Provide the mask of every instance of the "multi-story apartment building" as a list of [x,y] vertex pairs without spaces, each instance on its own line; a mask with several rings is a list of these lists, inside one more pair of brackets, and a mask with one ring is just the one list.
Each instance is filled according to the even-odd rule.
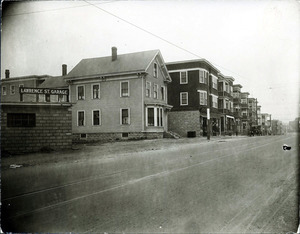
[[271,134],[272,130],[271,123],[271,114],[265,113],[261,113],[261,119],[262,125],[261,130],[262,128],[262,134],[264,135]]
[[248,115],[249,111],[248,102],[248,98],[250,94],[247,92],[242,92],[241,95],[241,106],[242,122],[242,134],[248,134],[249,128],[249,124]]
[[241,97],[241,93],[242,85],[238,84],[234,84],[233,87],[233,114],[235,118],[236,128],[236,132],[237,134],[241,134],[242,132],[242,108]]
[[255,128],[258,124],[257,119],[257,99],[255,98],[248,98],[248,116],[249,126],[250,128],[255,126]]
[[[177,133],[182,136],[187,136],[189,132],[193,132],[198,136],[206,136],[208,131],[212,132],[214,135],[219,134],[220,124],[220,115],[218,111],[218,76],[219,70],[206,60],[204,59],[200,59],[196,60],[180,61],[177,62],[167,63],[167,67],[173,82],[169,84],[168,95],[169,104],[174,106],[169,114],[169,130]],[[211,129],[208,129],[207,112],[210,115]]]
[[72,122],[73,136],[75,141],[86,140],[124,139],[143,138],[161,138],[167,129],[168,123],[168,111],[172,108],[167,102],[167,86],[171,81],[162,56],[159,50],[146,51],[134,53],[117,55],[117,47],[113,47],[111,56],[85,59],[81,60],[66,76],[66,80],[70,87],[70,100],[73,104],[72,111]]
[[236,133],[235,124],[235,119],[233,115],[233,84],[234,78],[232,77],[222,75],[224,74],[219,73],[218,88],[218,97],[219,95],[218,103],[218,107],[219,111],[221,114],[221,133],[225,135],[227,134],[232,135],[235,131]]
[[261,106],[259,105],[257,105],[257,111],[256,109],[257,113],[257,123],[259,128],[261,129],[262,123],[261,108]]

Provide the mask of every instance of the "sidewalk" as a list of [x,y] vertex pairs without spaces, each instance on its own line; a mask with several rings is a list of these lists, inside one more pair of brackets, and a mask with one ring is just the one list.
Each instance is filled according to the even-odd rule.
[[[130,153],[157,150],[175,147],[179,147],[184,144],[208,143],[207,137],[196,137],[194,138],[187,138],[171,139],[167,138],[159,139],[118,141],[114,142],[102,143],[99,142],[82,144],[74,144],[72,150],[58,151],[54,151],[47,153],[40,152],[22,155],[15,155],[1,158],[1,166],[2,170],[11,169],[17,169],[21,167],[35,166],[37,165],[57,163],[63,162],[65,163],[85,160],[97,157],[99,159],[108,157],[109,155]],[[209,142],[234,140],[235,139],[246,138],[249,136],[212,136]]]

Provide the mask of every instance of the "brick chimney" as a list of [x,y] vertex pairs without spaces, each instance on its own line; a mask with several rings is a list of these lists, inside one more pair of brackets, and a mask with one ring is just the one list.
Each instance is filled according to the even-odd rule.
[[9,78],[10,76],[10,72],[7,68],[5,71],[5,78]]
[[117,48],[116,47],[112,47],[112,61],[118,60],[117,59]]
[[67,74],[67,66],[68,65],[64,64],[62,66],[62,76],[68,75]]

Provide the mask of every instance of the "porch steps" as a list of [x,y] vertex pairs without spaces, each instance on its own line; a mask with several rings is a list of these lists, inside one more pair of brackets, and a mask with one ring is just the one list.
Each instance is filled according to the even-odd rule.
[[170,131],[166,132],[164,132],[164,138],[171,138],[178,139],[182,137],[178,134],[174,132]]

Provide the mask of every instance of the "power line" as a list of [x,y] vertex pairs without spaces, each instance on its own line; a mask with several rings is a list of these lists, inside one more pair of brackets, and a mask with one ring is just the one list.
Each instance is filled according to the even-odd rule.
[[[28,12],[19,13],[7,15],[2,16],[4,17],[10,17],[23,15],[34,14],[47,12],[56,11],[72,9],[77,8],[85,7],[90,6],[90,4],[86,4],[84,5],[74,6],[70,7],[58,8],[54,9],[44,10]],[[114,1],[104,2],[103,2],[95,4],[96,5],[106,4],[116,2],[121,0],[112,0]]]
[[[133,23],[118,16],[110,12],[99,7],[95,4],[93,4],[85,0],[84,0],[85,2],[110,15],[132,26],[157,38],[165,42],[190,54],[193,55],[198,58],[203,59],[205,59],[204,58],[174,43],[169,41],[170,40],[165,39],[160,36],[149,31]],[[241,77],[243,77],[243,76],[222,66],[211,62],[212,64],[230,72],[234,73]],[[244,78],[246,78],[245,76]]]

